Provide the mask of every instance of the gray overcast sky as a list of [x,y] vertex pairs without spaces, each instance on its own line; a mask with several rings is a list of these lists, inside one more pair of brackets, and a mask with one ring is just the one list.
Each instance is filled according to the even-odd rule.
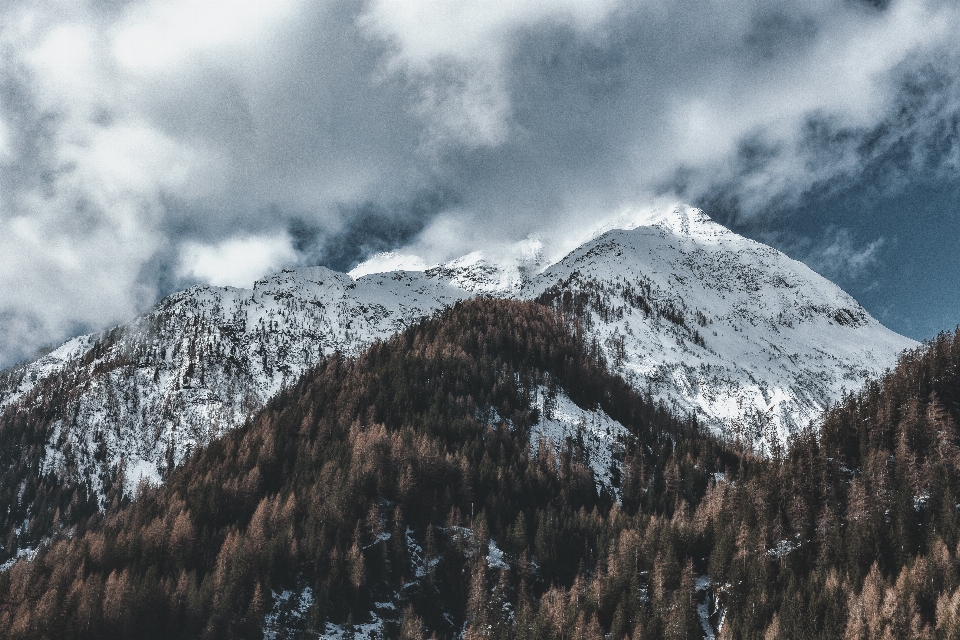
[[73,335],[128,319],[166,294],[195,282],[246,284],[283,266],[319,263],[346,270],[376,251],[405,250],[435,262],[487,245],[538,235],[551,247],[633,207],[675,200],[690,202],[740,233],[772,244],[835,280],[890,327],[920,340],[960,323],[960,6],[936,0],[766,2],[571,0],[334,0],[39,0],[0,7],[0,367]]

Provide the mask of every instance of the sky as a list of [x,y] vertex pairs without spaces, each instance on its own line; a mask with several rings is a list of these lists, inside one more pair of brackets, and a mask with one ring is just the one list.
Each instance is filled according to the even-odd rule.
[[230,0],[38,0],[0,5],[0,367],[19,361],[70,337],[128,320],[168,294],[196,283],[242,286],[287,266],[322,264],[345,271],[379,251],[414,253],[429,263],[534,236],[557,248],[630,209],[672,202],[690,203],[742,235],[771,244],[838,283],[888,327],[921,341],[960,324],[960,5],[940,0],[811,0],[801,3],[701,0]]

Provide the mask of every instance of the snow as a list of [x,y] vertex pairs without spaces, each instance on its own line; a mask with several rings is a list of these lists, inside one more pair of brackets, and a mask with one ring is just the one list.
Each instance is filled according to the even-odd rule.
[[7,571],[15,565],[19,560],[24,559],[31,562],[35,557],[38,550],[35,548],[32,547],[28,548],[22,548],[17,551],[16,555],[0,565],[0,573]]
[[475,251],[425,272],[429,277],[441,280],[467,293],[525,298],[529,289],[548,264],[544,254],[542,241],[534,235],[524,240],[498,249],[482,251]]
[[370,623],[355,624],[349,627],[327,623],[324,633],[318,635],[318,640],[379,640],[385,638],[383,621],[376,613],[370,612],[373,619]]
[[505,560],[504,552],[497,547],[496,541],[490,538],[488,546],[487,563],[490,567],[501,570],[509,570],[510,566]]
[[[320,631],[307,628],[307,615],[316,598],[309,587],[303,587],[299,591],[287,590],[272,593],[273,603],[270,611],[265,617],[263,631],[265,640],[279,640],[296,637],[309,637],[321,640],[383,640],[401,624],[401,612],[409,598],[408,589],[415,589],[423,577],[439,563],[440,558],[427,558],[422,548],[414,538],[414,530],[408,527],[404,533],[411,560],[411,567],[417,579],[405,583],[401,593],[395,592],[382,601],[376,601],[368,613],[369,621],[351,624],[336,624],[328,621]],[[459,533],[473,535],[470,530],[457,528]],[[388,534],[378,538],[379,542],[390,538]]]
[[149,486],[158,486],[163,483],[155,463],[151,461],[136,458],[124,466],[124,479],[126,491],[131,494],[135,492],[142,481]]
[[20,384],[13,388],[0,389],[0,410],[16,402],[31,391],[37,382],[60,372],[70,363],[82,358],[94,344],[94,336],[87,335],[72,338],[53,351],[22,367],[24,375]]
[[[917,344],[881,326],[850,296],[806,266],[769,247],[734,234],[695,209],[678,207],[648,218],[646,224],[611,230],[578,248],[539,275],[539,282],[564,282],[568,291],[601,289],[607,317],[592,309],[590,331],[604,348],[608,361],[638,389],[651,388],[655,397],[685,413],[692,413],[723,436],[738,437],[763,450],[818,419],[825,405],[893,365],[898,353]],[[672,323],[663,311],[671,309],[682,314],[684,324]],[[640,294],[655,312],[646,313],[631,294]],[[616,341],[622,344],[622,359],[614,358]],[[539,285],[530,290],[530,298],[545,290]]]
[[779,559],[800,548],[802,543],[798,540],[794,540],[782,539],[777,542],[774,547],[767,550],[767,555],[773,558]]
[[364,550],[391,539],[391,532],[380,532],[371,543],[363,547]]
[[615,464],[614,453],[623,446],[629,433],[627,429],[600,409],[586,410],[575,404],[563,390],[558,390],[552,395],[546,387],[540,386],[537,390],[535,402],[541,416],[540,421],[531,428],[531,451],[537,452],[543,440],[550,442],[557,453],[563,450],[568,440],[575,442],[582,441],[587,463],[592,468],[599,490],[604,488],[619,500],[619,490],[612,486],[612,469]]
[[315,601],[312,589],[306,586],[297,593],[286,589],[280,593],[272,592],[273,604],[271,611],[264,616],[263,630],[264,640],[279,640],[288,636],[290,629],[302,626],[305,622],[308,611]]
[[356,280],[365,275],[397,271],[424,271],[431,267],[419,256],[389,252],[382,252],[374,255],[347,273]]
[[[715,640],[717,635],[719,635],[722,629],[725,616],[725,610],[718,605],[714,607],[715,599],[711,588],[712,582],[709,576],[703,575],[697,578],[695,585],[695,593],[703,593],[703,601],[697,604],[697,612],[700,623],[704,633],[704,640]],[[711,616],[717,616],[719,621],[715,631],[711,620]]]
[[[439,558],[428,558],[421,547],[416,541],[413,536],[414,530],[408,526],[405,533],[407,547],[414,570],[414,574],[417,579],[425,577],[428,573],[434,569],[439,562]],[[405,588],[412,585],[415,583],[406,583]]]

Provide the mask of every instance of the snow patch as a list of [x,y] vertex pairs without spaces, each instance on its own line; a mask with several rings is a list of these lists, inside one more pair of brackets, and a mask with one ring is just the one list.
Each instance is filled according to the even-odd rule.
[[[406,533],[406,542],[408,551],[414,570],[414,574],[418,579],[424,577],[436,567],[440,559],[427,557],[422,548],[413,537],[414,530],[407,526]],[[408,587],[415,583],[407,583]]]
[[[695,593],[703,593],[703,601],[697,604],[697,612],[704,635],[704,640],[715,640],[722,629],[725,616],[725,612],[719,605],[711,588],[712,582],[709,576],[703,575],[697,578],[695,585]],[[713,620],[715,617],[718,622],[715,630]]]
[[154,462],[149,461],[138,458],[133,458],[126,461],[124,467],[124,477],[125,491],[129,494],[133,495],[141,483],[145,483],[149,486],[156,487],[162,484],[162,479],[158,471]]
[[489,566],[496,569],[505,570],[509,570],[509,564],[504,559],[504,552],[498,548],[498,547],[494,539],[490,539],[488,545],[488,553],[486,559]]
[[550,441],[557,452],[562,451],[569,444],[582,444],[587,463],[592,469],[599,489],[605,489],[619,501],[619,489],[613,486],[613,467],[619,465],[613,455],[623,447],[629,434],[627,429],[600,409],[583,409],[572,401],[562,389],[553,392],[541,385],[537,390],[535,402],[540,414],[540,421],[531,428],[531,451],[538,451],[541,441]]
[[385,638],[384,631],[384,623],[383,619],[371,611],[372,621],[368,623],[355,624],[350,627],[327,623],[324,632],[318,636],[318,640],[380,640]]
[[24,559],[29,562],[35,558],[38,550],[39,549],[31,547],[29,548],[22,548],[17,551],[16,555],[0,565],[0,573],[7,571],[15,565],[19,560]]
[[769,557],[779,559],[784,557],[801,547],[801,542],[798,540],[793,540],[783,539],[778,541],[775,545],[766,552]]
[[285,590],[279,593],[272,591],[273,603],[271,610],[264,616],[263,632],[265,640],[280,640],[287,637],[292,632],[302,629],[306,621],[308,612],[315,600],[311,587],[306,587],[298,593],[289,590]]

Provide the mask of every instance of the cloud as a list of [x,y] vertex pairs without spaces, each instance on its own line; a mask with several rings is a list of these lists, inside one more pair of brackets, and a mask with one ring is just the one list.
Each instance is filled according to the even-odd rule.
[[411,271],[425,271],[431,266],[418,256],[401,254],[393,252],[381,252],[372,256],[349,271],[349,275],[354,279],[358,279],[365,275],[402,270]]
[[[874,3],[828,0],[786,5],[750,0],[734,3],[519,0],[511,3],[371,0],[128,1],[122,2],[45,0],[6,4],[0,11],[0,216],[0,365],[83,328],[100,327],[129,318],[166,293],[196,281],[238,283],[225,270],[235,243],[250,242],[263,252],[257,270],[318,261],[345,270],[381,251],[416,251],[429,262],[536,234],[550,247],[586,233],[626,209],[666,197],[688,200],[740,230],[760,232],[802,212],[812,198],[862,183],[891,193],[922,180],[953,179],[960,164],[957,124],[960,111],[960,8],[932,0]],[[860,250],[877,237],[840,221]]]
[[291,244],[291,240],[285,233],[271,236],[230,238],[213,245],[202,244],[190,241],[185,243],[180,253],[180,277],[197,280],[217,286],[251,287],[255,280],[278,271],[282,267],[294,265],[297,260],[297,254]]
[[[660,195],[672,194],[698,203],[733,202],[739,220],[762,217],[772,208],[781,212],[811,190],[842,179],[857,179],[865,165],[899,140],[906,126],[920,128],[949,119],[959,108],[951,99],[914,124],[896,121],[904,106],[903,84],[927,67],[953,74],[958,55],[952,32],[960,22],[956,8],[935,3],[892,3],[884,10],[854,3],[823,2],[777,8],[758,1],[725,5],[674,2],[667,11],[656,5],[600,5],[588,21],[565,20],[550,13],[473,17],[490,50],[476,52],[469,33],[460,51],[454,43],[462,30],[459,19],[437,11],[437,38],[403,37],[402,20],[390,21],[396,42],[393,67],[414,75],[419,96],[431,106],[423,110],[432,150],[440,157],[440,178],[457,189],[470,216],[516,237],[548,223],[563,225],[606,214]],[[448,66],[462,85],[446,79]]]
[[832,280],[844,279],[853,280],[863,277],[878,260],[880,251],[885,245],[884,238],[879,238],[858,247],[850,231],[843,228],[831,228],[826,231],[822,240],[817,246],[809,247],[803,250],[804,260],[810,267]]
[[[216,247],[227,262],[230,238],[279,238],[294,220],[306,218],[319,233],[337,234],[356,202],[392,201],[422,187],[416,169],[404,169],[419,142],[414,115],[396,101],[397,86],[376,77],[379,50],[352,27],[357,13],[341,3],[83,2],[49,2],[4,5],[0,43],[6,61],[0,75],[0,310],[5,320],[0,338],[0,366],[30,355],[37,347],[62,340],[79,329],[97,328],[128,319],[167,292],[195,281],[230,281],[216,266]],[[303,255],[279,250],[274,242],[263,261],[277,267],[302,261]]]
[[506,141],[511,129],[510,114],[511,100],[507,68],[517,32],[545,23],[568,25],[580,32],[589,33],[605,21],[620,4],[615,0],[595,0],[588,2],[576,0],[519,0],[508,3],[493,3],[477,0],[452,3],[441,0],[377,0],[370,3],[360,18],[360,23],[368,33],[389,43],[390,53],[386,64],[388,73],[406,73],[420,86],[416,111],[425,121],[425,143],[429,148],[450,141],[472,147],[499,145]]
[[110,44],[114,58],[123,67],[140,72],[167,71],[188,64],[190,58],[212,54],[236,56],[238,48],[250,49],[251,40],[256,41],[289,18],[299,4],[289,0],[201,0],[169,0],[165,2],[148,2],[134,5],[115,23],[110,36]]

